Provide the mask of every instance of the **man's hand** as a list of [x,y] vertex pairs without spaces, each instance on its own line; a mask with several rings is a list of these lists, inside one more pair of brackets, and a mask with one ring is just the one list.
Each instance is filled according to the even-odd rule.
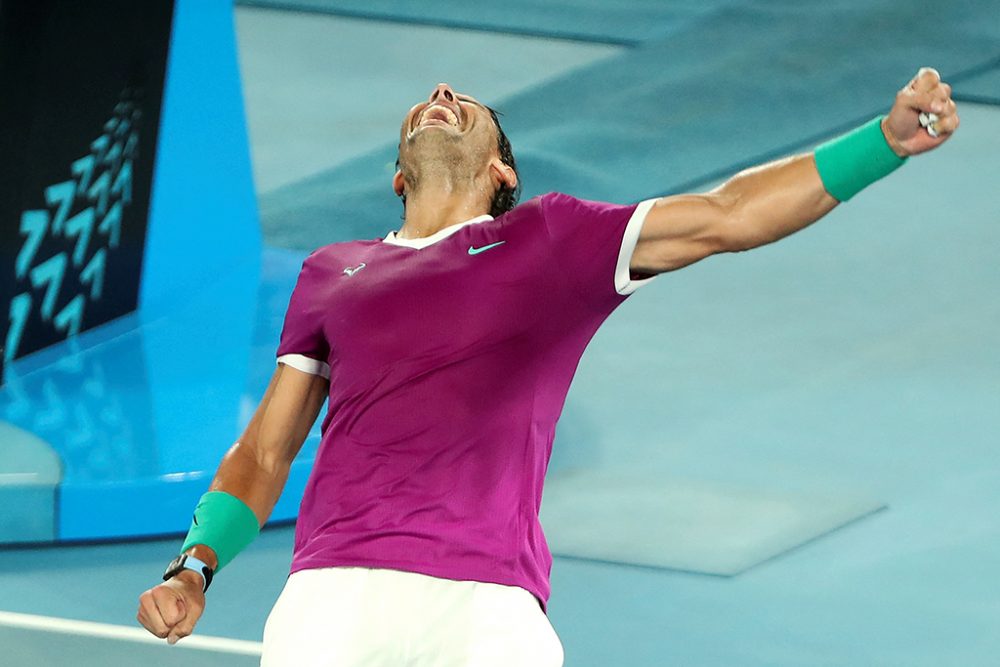
[[[945,142],[958,127],[959,121],[955,103],[951,98],[951,86],[941,81],[939,73],[933,68],[924,67],[920,69],[916,76],[896,95],[895,102],[889,114],[882,122],[882,129],[888,143],[900,157],[919,154],[935,148]],[[920,112],[937,114],[938,119],[936,126],[938,137],[932,137],[921,125],[918,119]]]
[[178,640],[191,634],[205,607],[205,596],[203,590],[203,580],[199,574],[186,569],[164,583],[146,591],[139,597],[139,610],[136,618],[144,627],[157,637],[166,638],[169,644],[175,644]]

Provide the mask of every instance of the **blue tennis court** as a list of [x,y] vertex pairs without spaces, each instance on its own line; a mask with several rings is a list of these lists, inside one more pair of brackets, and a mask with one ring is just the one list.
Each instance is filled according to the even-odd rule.
[[[249,151],[244,188],[226,195],[255,228],[220,264],[198,276],[167,266],[153,306],[9,363],[0,393],[0,543],[0,642],[3,665],[258,665],[264,622],[289,573],[296,509],[321,437],[318,421],[296,462],[272,523],[215,581],[195,634],[170,648],[135,622],[138,594],[156,584],[219,460],[249,421],[271,375],[283,316],[302,261],[312,249],[334,241],[380,237],[400,224],[401,206],[391,190],[400,119],[441,80],[500,110],[520,166],[525,199],[551,190],[622,204],[671,193],[706,191],[747,166],[806,150],[888,109],[895,93],[922,65],[935,66],[953,85],[962,127],[942,149],[916,158],[800,234],[751,252],[719,256],[659,277],[628,300],[600,329],[580,363],[558,427],[541,511],[554,559],[549,615],[571,666],[993,665],[1000,650],[1000,452],[1000,302],[1000,197],[1000,28],[993,3],[969,1],[933,14],[901,1],[798,3],[511,2],[499,5],[318,0],[196,3],[180,0],[174,20],[229,30],[239,85],[216,93],[241,96],[245,125],[226,130]],[[168,256],[209,258],[226,241],[206,233]],[[182,217],[198,207],[177,189],[159,210]],[[222,203],[202,213],[209,221],[230,215]]]

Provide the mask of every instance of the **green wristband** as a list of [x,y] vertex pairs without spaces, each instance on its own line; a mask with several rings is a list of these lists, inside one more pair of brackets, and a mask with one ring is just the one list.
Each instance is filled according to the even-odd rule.
[[215,571],[218,572],[255,539],[260,529],[256,515],[244,502],[229,493],[218,491],[211,491],[203,495],[195,509],[192,524],[182,548],[181,553],[196,545],[204,545],[212,548],[219,560]]
[[813,152],[816,166],[826,191],[840,202],[847,201],[864,188],[887,175],[905,163],[907,158],[900,158],[887,143],[881,128],[882,115],[850,132],[822,144]]

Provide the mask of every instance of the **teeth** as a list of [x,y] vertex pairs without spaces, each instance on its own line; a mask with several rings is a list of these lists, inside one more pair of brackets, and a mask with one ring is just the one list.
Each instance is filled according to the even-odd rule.
[[455,127],[458,127],[458,119],[454,112],[452,112],[449,108],[439,105],[435,105],[433,106],[427,107],[421,116],[421,122],[427,119],[428,113],[432,111],[441,111],[445,113],[446,122]]

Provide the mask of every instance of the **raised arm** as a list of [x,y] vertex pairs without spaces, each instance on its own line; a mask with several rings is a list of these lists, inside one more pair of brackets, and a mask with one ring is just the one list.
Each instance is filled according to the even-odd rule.
[[[845,151],[843,142],[832,151],[803,154],[782,159],[743,171],[708,193],[679,195],[659,198],[648,213],[630,263],[632,273],[652,275],[681,268],[716,253],[742,251],[771,243],[802,229],[822,217],[852,193],[852,185],[862,187],[881,175],[875,163],[880,157],[873,151],[850,149],[864,146],[859,136]],[[884,145],[875,147],[889,156],[882,161],[898,160],[933,149],[948,139],[958,126],[959,121],[950,86],[942,82],[937,71],[924,67],[897,95],[891,111],[879,124]],[[934,127],[934,136],[923,128],[919,119],[921,112],[937,114],[939,120]],[[858,172],[852,184],[851,168]],[[868,128],[868,141],[875,128]]]
[[[280,363],[255,413],[239,440],[226,452],[209,490],[223,492],[250,509],[256,519],[258,529],[266,522],[285,485],[291,465],[316,419],[328,392],[328,382],[324,377],[303,372]],[[144,592],[140,597],[137,620],[152,633],[173,643],[192,632],[204,609],[205,601],[202,576],[186,568],[166,582]],[[184,552],[204,562],[214,571],[219,567],[219,558],[212,548],[204,544],[194,544]]]

